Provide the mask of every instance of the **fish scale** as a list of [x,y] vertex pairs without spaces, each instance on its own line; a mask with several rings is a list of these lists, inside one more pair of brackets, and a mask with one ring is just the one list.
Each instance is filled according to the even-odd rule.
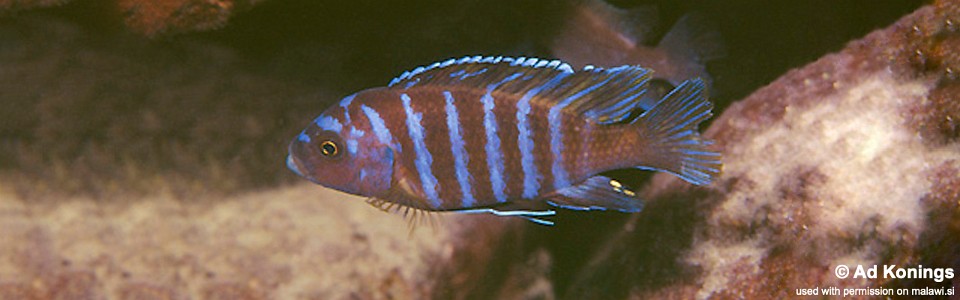
[[[491,165],[488,160],[486,132],[490,128],[483,125],[483,106],[480,100],[485,92],[473,90],[460,90],[450,91],[428,87],[419,89],[413,88],[401,91],[383,91],[383,93],[394,94],[398,100],[403,94],[417,101],[410,106],[413,110],[424,115],[443,116],[445,118],[424,118],[419,125],[425,129],[423,143],[429,145],[433,166],[428,172],[439,181],[435,188],[439,191],[442,205],[430,208],[444,210],[472,207],[463,205],[462,188],[456,178],[455,162],[450,140],[450,131],[446,125],[445,97],[442,92],[449,92],[454,99],[460,99],[456,105],[464,139],[469,173],[473,179],[470,188],[475,199],[482,199],[474,204],[482,207],[500,202],[493,196],[497,193],[490,179]],[[506,185],[499,191],[505,194],[507,202],[523,199],[523,183],[526,176],[522,169],[522,154],[518,144],[519,132],[515,121],[508,117],[495,117],[499,143],[498,152],[502,158],[501,168]],[[531,109],[530,119],[534,161],[538,170],[550,170],[555,160],[550,151],[549,136],[543,129],[550,128],[544,115],[549,108],[535,104]],[[414,149],[417,141],[409,135],[409,127],[405,115],[402,122],[398,121],[387,122],[387,127],[403,149]],[[508,94],[493,95],[494,102],[493,115],[498,116],[515,116],[517,111],[515,98]],[[414,188],[424,189],[421,170],[416,167],[418,155],[412,155],[401,161],[407,170],[417,170],[417,175],[407,179]],[[546,184],[536,192],[549,192],[558,188],[552,185],[552,173],[533,174]],[[564,143],[573,152],[580,151],[583,147],[575,135],[564,136]],[[573,170],[583,165],[576,155],[569,157],[565,154],[563,168]],[[577,132],[576,128],[585,126],[581,119],[564,116],[569,118],[564,127],[564,131]],[[584,177],[588,170],[580,169],[572,174],[578,178]],[[395,98],[391,95],[377,95],[386,99]]]
[[[322,185],[373,198],[375,206],[394,205],[421,210],[475,212],[522,216],[546,225],[539,217],[553,213],[539,204],[582,210],[611,209],[634,213],[643,206],[635,193],[598,173],[621,168],[651,169],[670,172],[694,184],[708,184],[721,170],[720,154],[707,149],[709,142],[700,138],[696,126],[711,115],[712,105],[705,99],[703,83],[697,78],[682,83],[648,111],[635,116],[648,85],[650,71],[633,65],[607,69],[588,67],[576,72],[564,63],[533,58],[467,57],[440,62],[406,72],[385,87],[371,89],[349,96],[323,114],[291,144],[287,164],[296,173]],[[332,151],[345,144],[349,147],[347,153]],[[358,176],[345,176],[343,172],[357,172]]]

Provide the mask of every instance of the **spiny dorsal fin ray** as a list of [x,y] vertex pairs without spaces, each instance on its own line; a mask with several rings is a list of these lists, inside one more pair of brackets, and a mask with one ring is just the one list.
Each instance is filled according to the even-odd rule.
[[[468,56],[458,59],[450,59],[425,66],[421,66],[409,71],[404,72],[389,83],[387,87],[399,87],[408,88],[418,84],[427,82],[436,83],[461,84],[469,84],[473,81],[477,81],[477,76],[487,79],[497,79],[488,77],[492,74],[495,78],[498,74],[501,79],[514,72],[491,72],[485,75],[488,71],[496,71],[488,69],[492,66],[514,68],[519,71],[550,70],[573,73],[573,70],[570,65],[558,60],[546,60],[535,58],[518,57],[516,58],[499,56],[495,57],[473,56]],[[492,82],[484,81],[487,85]]]
[[598,124],[607,124],[623,121],[638,105],[650,79],[650,70],[634,66],[627,66],[605,69],[588,66],[576,72],[567,64],[558,60],[546,60],[535,58],[489,57],[473,56],[459,59],[452,59],[417,68],[404,73],[390,82],[389,87],[406,89],[425,86],[455,86],[475,88],[532,97],[531,102],[543,104],[548,106],[562,105],[564,112],[582,116]]
[[558,89],[550,92],[546,99],[556,101],[555,105],[565,105],[563,110],[582,116],[599,124],[606,124],[620,122],[639,106],[642,95],[646,92],[650,78],[650,70],[634,66],[623,66],[605,69],[586,66],[583,71],[576,73],[568,80],[571,84],[565,85]]

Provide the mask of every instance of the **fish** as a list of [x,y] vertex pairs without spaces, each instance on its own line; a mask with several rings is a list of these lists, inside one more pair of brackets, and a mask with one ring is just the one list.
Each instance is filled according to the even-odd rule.
[[581,0],[572,2],[567,16],[556,33],[546,43],[552,55],[576,67],[591,65],[601,67],[611,67],[623,65],[641,65],[657,71],[656,84],[666,84],[670,89],[688,79],[698,77],[703,79],[709,91],[713,81],[705,66],[709,62],[726,56],[726,49],[720,34],[704,14],[697,12],[688,13],[678,18],[669,30],[658,39],[657,29],[661,24],[657,7],[652,5],[640,6],[629,9],[618,8],[602,0]]
[[703,80],[695,78],[682,82],[648,111],[638,107],[650,83],[652,69],[628,65],[611,68],[585,67],[576,72],[567,62],[536,58],[492,56],[469,56],[445,60],[404,72],[384,87],[369,88],[345,97],[313,120],[288,146],[287,167],[296,174],[322,186],[365,197],[375,207],[392,211],[483,213],[521,217],[542,225],[554,225],[548,218],[556,213],[555,208],[578,210],[612,210],[630,213],[640,212],[644,204],[637,193],[616,180],[600,174],[610,170],[633,168],[671,173],[695,185],[709,185],[722,171],[721,153],[710,149],[712,142],[699,136],[698,125],[712,116],[713,104],[708,101]]

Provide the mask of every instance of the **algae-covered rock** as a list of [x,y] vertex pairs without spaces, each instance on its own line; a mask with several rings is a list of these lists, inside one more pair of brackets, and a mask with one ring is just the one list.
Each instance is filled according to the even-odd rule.
[[[957,47],[945,52],[960,35],[954,24],[956,3],[943,2],[923,8],[888,27],[849,44],[843,50],[796,69],[727,108],[704,135],[716,139],[725,156],[722,178],[708,188],[694,188],[668,175],[656,175],[644,191],[652,203],[642,215],[631,220],[625,228],[641,227],[666,235],[677,234],[688,236],[689,244],[677,244],[665,257],[645,256],[649,235],[621,233],[605,245],[618,253],[597,255],[596,271],[587,271],[573,288],[581,297],[600,292],[590,287],[593,283],[612,279],[638,297],[757,298],[797,296],[796,289],[833,286],[842,288],[916,287],[953,287],[952,279],[841,278],[834,273],[840,264],[855,270],[856,266],[893,265],[906,268],[959,268],[956,219],[960,211],[957,184],[960,147],[956,140],[957,92],[954,74]],[[662,259],[679,261],[668,273],[679,274],[673,281],[650,287],[650,273],[632,272],[625,278],[612,278],[601,270],[622,267],[625,260],[632,269],[658,265]],[[688,202],[693,208],[691,230],[668,223],[650,224],[645,221],[674,208],[662,202]],[[618,246],[626,242],[638,248]]]
[[[666,174],[647,181],[631,178],[648,201],[642,213],[559,211],[555,227],[539,226],[519,219],[477,215],[437,214],[435,226],[423,225],[411,234],[404,218],[365,205],[364,200],[298,181],[282,164],[286,144],[307,121],[356,87],[382,85],[397,71],[433,60],[469,54],[546,55],[536,41],[554,41],[542,27],[562,25],[557,6],[519,1],[520,9],[506,11],[495,4],[431,4],[444,9],[403,11],[366,2],[332,11],[375,10],[360,17],[344,13],[325,22],[262,28],[258,20],[319,19],[322,2],[299,13],[247,19],[243,30],[229,31],[238,11],[256,12],[260,1],[20,1],[0,3],[0,8],[19,15],[0,21],[0,101],[0,266],[0,299],[366,299],[475,298],[549,299],[560,298],[778,298],[795,296],[796,289],[817,286],[919,288],[957,287],[960,280],[837,278],[836,265],[889,265],[960,269],[960,168],[958,80],[960,35],[956,0],[936,2],[811,63],[798,67],[739,101],[717,97],[718,116],[706,132],[724,154],[724,173],[712,186],[695,187]],[[760,81],[744,73],[771,61],[759,58],[712,75],[720,95],[737,94],[722,89]],[[73,18],[94,11],[115,21],[72,23]],[[729,39],[731,57],[764,45],[741,45]],[[445,35],[460,24],[472,24],[463,35]],[[117,23],[141,34],[117,33]],[[64,12],[56,8],[24,10],[64,3]],[[647,43],[666,33],[650,31]],[[195,33],[221,27],[219,34]],[[303,2],[272,9],[298,8]],[[526,39],[529,44],[502,46]]]

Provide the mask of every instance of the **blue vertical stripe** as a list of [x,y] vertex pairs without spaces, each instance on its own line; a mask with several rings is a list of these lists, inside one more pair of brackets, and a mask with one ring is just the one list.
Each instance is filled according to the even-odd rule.
[[356,129],[352,122],[350,111],[350,107],[356,94],[352,94],[342,99],[339,105],[344,111],[344,126],[349,126],[350,130],[350,134],[346,137],[345,141],[347,148],[348,152],[352,155],[356,155],[358,150],[358,142],[356,139],[363,136],[364,132]]
[[[377,111],[365,105],[361,105],[361,109],[370,121],[371,126],[374,133],[377,137],[380,143],[386,146],[394,146],[393,137],[389,130],[385,125],[384,119],[382,119]],[[399,152],[402,152],[398,145],[396,145],[398,149],[395,149]]]
[[309,143],[311,142],[311,138],[305,133],[304,134],[303,132],[298,135],[298,140],[304,143]]
[[346,142],[347,149],[350,154],[355,156],[358,152],[358,146],[359,148],[358,141],[355,139],[347,139]]
[[314,122],[320,129],[335,132],[339,134],[342,130],[343,126],[340,121],[330,116],[324,115],[318,117]]
[[341,107],[345,108],[349,107],[356,96],[356,93],[346,97],[341,100],[340,105]]
[[535,198],[538,195],[540,186],[539,181],[541,176],[534,160],[534,151],[535,145],[532,139],[532,132],[527,118],[531,110],[530,101],[542,91],[553,87],[559,84],[563,78],[567,77],[570,73],[563,72],[558,74],[544,84],[529,90],[517,103],[517,109],[518,145],[521,156],[521,164],[524,175],[523,184],[523,197],[529,199]]
[[352,103],[356,95],[357,94],[353,94],[348,96],[341,100],[339,104],[340,107],[344,109],[345,123],[344,125],[348,125],[347,126],[351,125],[351,117],[349,113],[349,110]]
[[495,105],[494,100],[490,93],[486,93],[481,99],[483,104],[484,116],[484,122],[486,137],[485,151],[487,155],[487,162],[490,175],[491,186],[494,196],[498,202],[506,202],[506,189],[503,168],[504,170],[503,157],[500,147],[500,141],[497,135],[498,127],[497,129],[496,117],[493,111]]
[[350,128],[350,133],[346,141],[347,149],[351,155],[356,155],[358,151],[358,143],[357,138],[361,138],[361,137],[365,136],[365,131],[357,129],[352,125]]
[[469,157],[466,151],[464,141],[462,135],[457,108],[455,104],[455,100],[449,91],[444,91],[443,94],[446,100],[445,110],[448,129],[451,146],[451,150],[454,160],[454,166],[458,182],[461,188],[462,198],[462,207],[472,207],[476,202],[473,195],[470,179],[470,174],[468,169]]
[[564,150],[561,113],[563,109],[574,101],[598,88],[611,80],[615,76],[608,76],[604,80],[598,83],[576,93],[562,100],[551,108],[548,114],[548,121],[550,125],[551,146],[551,150],[553,157],[552,172],[554,176],[554,188],[559,189],[570,186],[569,176],[567,171],[563,164],[563,150]]
[[523,198],[532,199],[538,194],[539,188],[539,172],[534,162],[533,154],[534,148],[534,144],[532,140],[532,136],[527,117],[531,109],[528,96],[517,103],[517,109],[518,145],[521,156],[521,164],[524,176],[523,181]]
[[365,131],[357,129],[356,127],[352,126],[350,128],[350,136],[353,137],[357,138],[362,137],[365,135]]
[[414,145],[415,156],[415,166],[419,175],[424,193],[427,199],[434,208],[439,208],[441,204],[437,190],[437,180],[432,171],[432,156],[425,143],[424,130],[421,123],[422,120],[421,113],[414,112],[410,104],[411,100],[406,93],[400,95],[403,107],[406,113],[406,123],[409,135]]
[[501,85],[517,78],[523,73],[515,73],[494,84],[488,85],[486,94],[481,97],[481,101],[483,105],[484,117],[484,123],[486,139],[485,149],[490,176],[491,188],[495,198],[499,202],[506,202],[506,187],[504,175],[504,168],[503,155],[500,148],[500,140],[498,134],[498,127],[495,113],[492,111],[495,107],[494,99],[492,96],[492,92]]

